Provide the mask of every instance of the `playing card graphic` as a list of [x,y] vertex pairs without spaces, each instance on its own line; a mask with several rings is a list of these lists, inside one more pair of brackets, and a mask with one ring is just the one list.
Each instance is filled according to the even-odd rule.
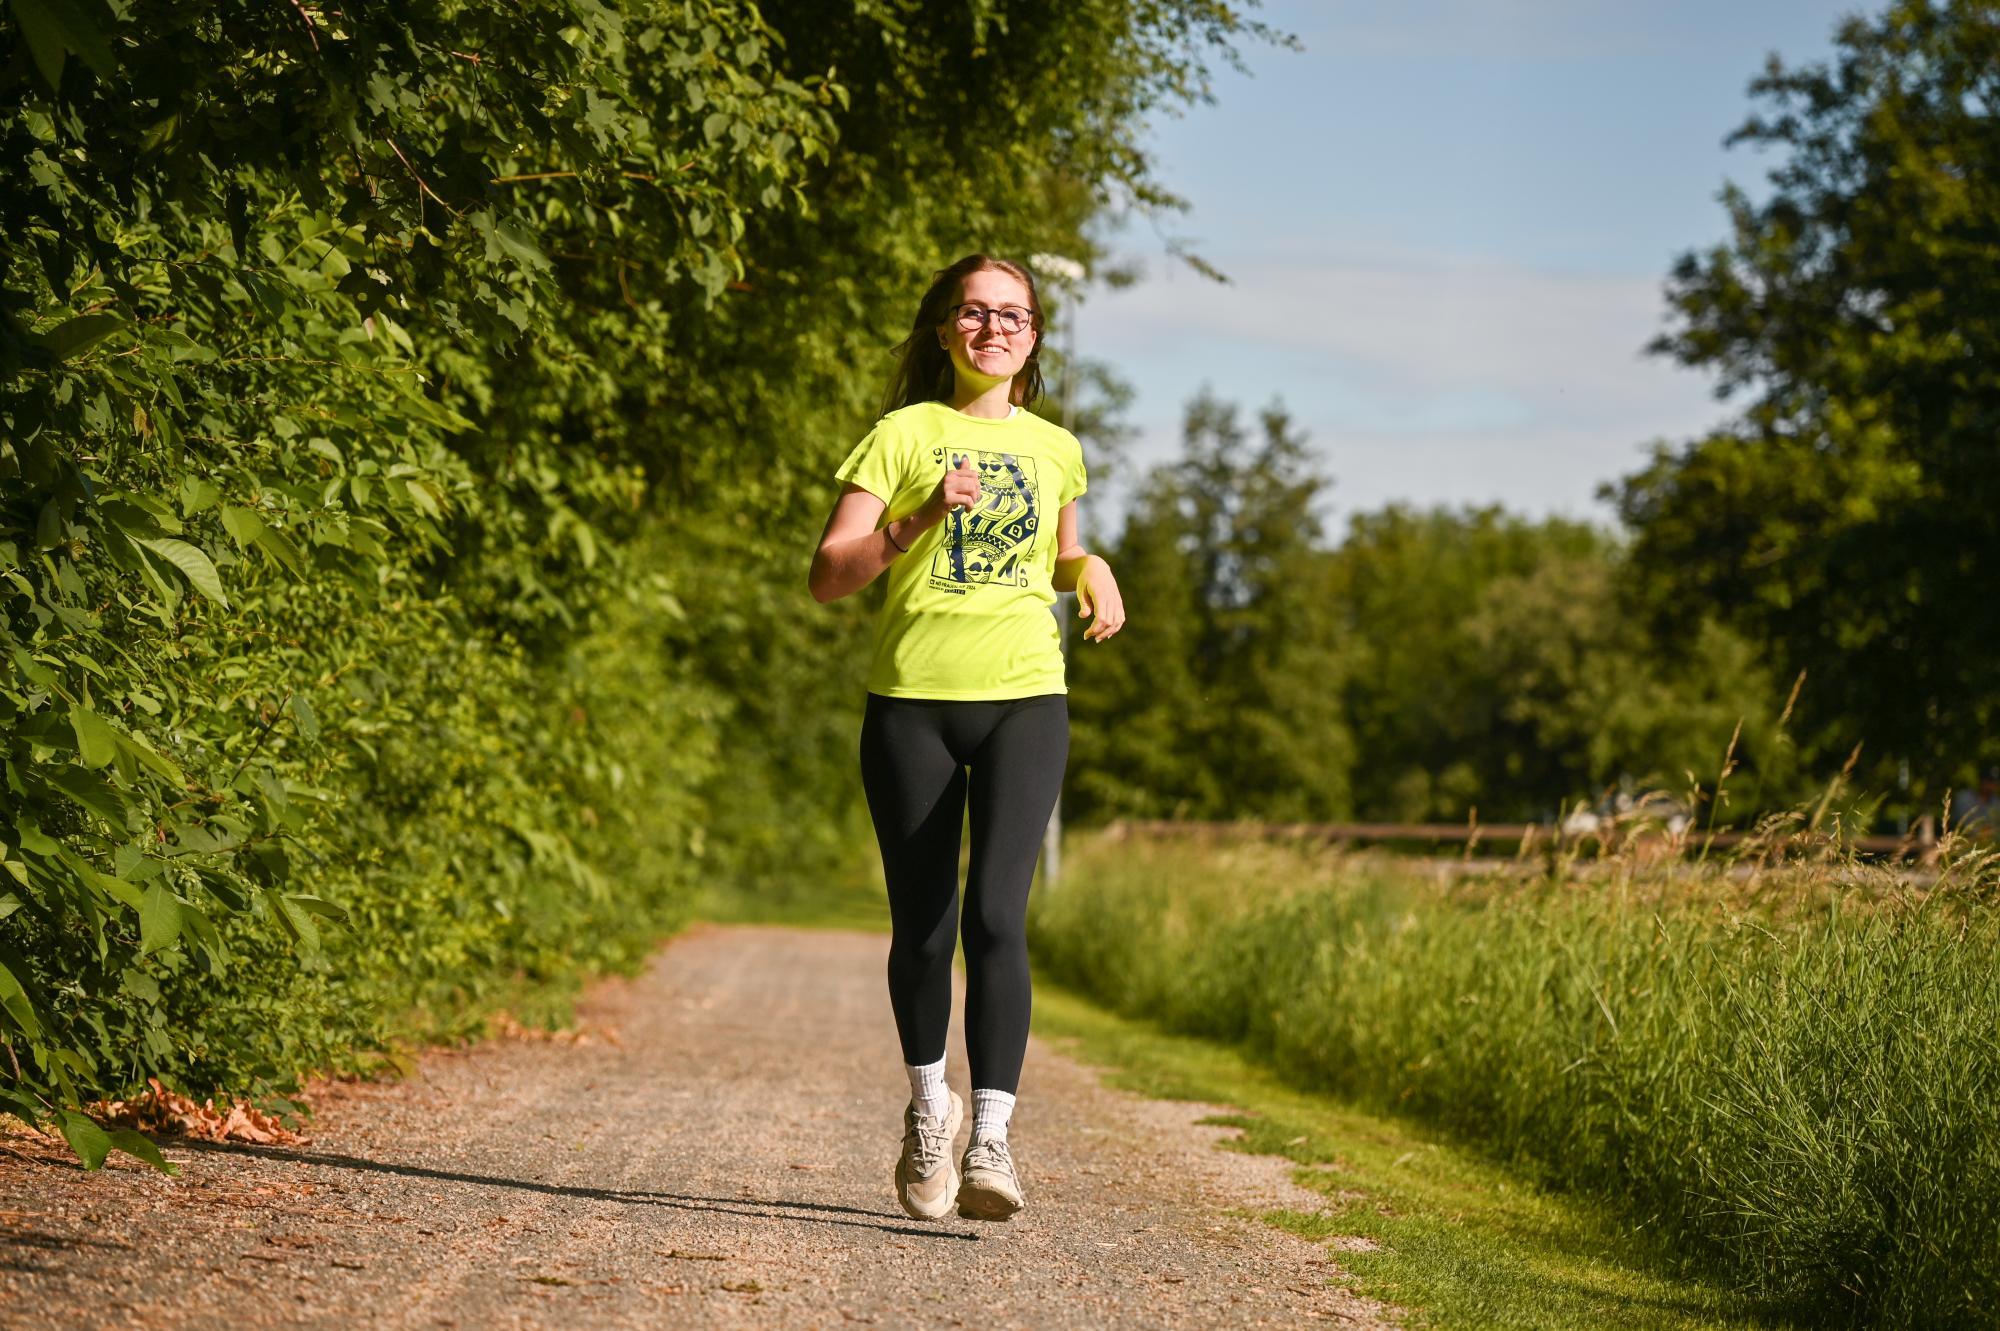
[[984,451],[953,452],[948,464],[955,469],[966,455],[974,460],[980,473],[981,499],[971,511],[957,510],[949,514],[946,538],[932,559],[932,579],[962,588],[968,584],[1028,585],[1028,554],[1038,527],[1040,507],[1032,458]]

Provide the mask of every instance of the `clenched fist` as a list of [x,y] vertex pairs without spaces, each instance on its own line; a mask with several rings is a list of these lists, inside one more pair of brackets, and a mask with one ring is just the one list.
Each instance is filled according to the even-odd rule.
[[970,510],[979,504],[982,492],[978,470],[968,454],[960,458],[957,466],[942,477],[935,491],[925,505],[926,515],[933,522],[941,522],[948,513],[956,509]]

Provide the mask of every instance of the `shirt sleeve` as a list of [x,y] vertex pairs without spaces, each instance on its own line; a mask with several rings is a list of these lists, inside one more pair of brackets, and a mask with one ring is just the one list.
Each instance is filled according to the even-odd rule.
[[1072,466],[1066,481],[1067,494],[1062,503],[1066,504],[1085,494],[1088,484],[1087,473],[1080,442],[1076,447]]
[[903,461],[899,432],[885,417],[857,444],[834,474],[838,480],[859,486],[889,504],[899,490],[902,477]]

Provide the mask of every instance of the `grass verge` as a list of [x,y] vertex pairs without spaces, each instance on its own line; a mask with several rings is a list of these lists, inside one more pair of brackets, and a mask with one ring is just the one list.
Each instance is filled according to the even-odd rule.
[[1753,1298],[1780,1301],[1817,1325],[1989,1327],[2000,1274],[2000,1048],[1992,1036],[2000,1017],[2000,928],[1991,863],[1970,856],[1921,887],[1848,859],[1764,868],[1604,866],[1616,872],[1426,877],[1393,863],[1297,848],[1084,839],[1072,852],[1072,872],[1030,910],[1037,966],[1118,1011],[1238,1047],[1298,1087],[1421,1123],[1550,1188],[1594,1196]]
[[1322,1213],[1262,1212],[1262,1220],[1314,1241],[1357,1236],[1380,1246],[1373,1251],[1338,1251],[1337,1259],[1360,1292],[1406,1309],[1416,1324],[1447,1328],[1532,1328],[1536,1331],[1600,1331],[1608,1327],[1684,1330],[1791,1327],[1775,1310],[1676,1267],[1673,1257],[1623,1228],[1612,1214],[1586,1200],[1549,1193],[1402,1120],[1378,1116],[1293,1088],[1230,1047],[1113,1014],[1074,991],[1038,975],[1033,1020],[1036,1034],[1090,1064],[1111,1069],[1110,1083],[1151,1097],[1231,1104],[1245,1113],[1207,1120],[1243,1129],[1238,1149],[1291,1159],[1297,1181],[1328,1199]]
[[740,923],[887,932],[891,924],[878,860],[857,854],[834,870],[814,880],[753,893],[726,881],[709,887],[699,894],[691,911],[695,919],[713,923]]

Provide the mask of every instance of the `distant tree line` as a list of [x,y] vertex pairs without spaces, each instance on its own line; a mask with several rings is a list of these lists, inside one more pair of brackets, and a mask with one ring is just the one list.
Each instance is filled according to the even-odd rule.
[[1114,647],[1072,650],[1072,707],[1078,726],[1070,787],[1072,816],[1462,821],[1473,811],[1488,821],[1554,817],[1565,802],[1658,789],[1686,800],[1691,787],[1711,788],[1740,718],[1739,757],[1772,734],[1783,696],[1747,639],[1710,617],[1675,638],[1656,635],[1626,592],[1625,548],[1605,531],[1567,519],[1530,520],[1493,508],[1417,510],[1399,506],[1355,516],[1337,543],[1322,530],[1314,506],[1327,484],[1284,412],[1271,408],[1247,428],[1236,409],[1204,394],[1189,406],[1182,458],[1149,473],[1110,552],[1133,617]]

